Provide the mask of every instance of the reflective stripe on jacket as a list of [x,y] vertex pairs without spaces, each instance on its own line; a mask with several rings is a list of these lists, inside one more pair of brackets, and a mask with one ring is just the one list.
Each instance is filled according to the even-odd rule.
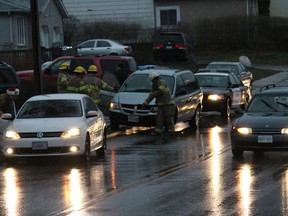
[[156,104],[159,106],[164,106],[171,105],[175,104],[171,96],[170,90],[168,86],[164,80],[160,79],[153,83],[151,92],[150,92],[148,97],[147,98],[144,102],[144,104],[148,105],[153,99],[154,97],[156,100]]

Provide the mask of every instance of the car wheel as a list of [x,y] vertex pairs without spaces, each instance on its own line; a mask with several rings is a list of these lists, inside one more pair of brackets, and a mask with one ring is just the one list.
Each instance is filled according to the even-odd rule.
[[230,98],[227,98],[226,103],[226,105],[223,111],[221,111],[221,116],[226,117],[230,117],[231,111]]
[[81,161],[85,162],[89,162],[90,160],[90,153],[91,155],[90,150],[90,142],[89,135],[87,135],[85,142],[85,150],[83,154],[82,156],[81,154]]
[[244,152],[245,151],[235,148],[233,150],[232,148],[232,153],[234,157],[242,157]]
[[118,122],[112,120],[112,122],[110,118],[110,120],[110,126],[111,130],[119,130],[119,126],[120,126]]
[[194,129],[198,128],[199,127],[200,117],[200,107],[197,107],[195,111],[195,114],[194,115],[189,122],[189,126]]
[[107,147],[107,139],[106,132],[104,132],[102,143],[102,147],[101,148],[96,150],[96,152],[97,156],[103,156],[101,157],[105,156]]

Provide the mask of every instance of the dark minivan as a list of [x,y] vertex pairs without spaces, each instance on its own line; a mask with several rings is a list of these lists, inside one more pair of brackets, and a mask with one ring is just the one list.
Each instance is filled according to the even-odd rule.
[[11,87],[15,87],[19,88],[20,84],[20,81],[17,74],[16,73],[15,69],[10,65],[4,62],[1,62],[0,60],[0,94],[1,94],[5,93],[7,89]]

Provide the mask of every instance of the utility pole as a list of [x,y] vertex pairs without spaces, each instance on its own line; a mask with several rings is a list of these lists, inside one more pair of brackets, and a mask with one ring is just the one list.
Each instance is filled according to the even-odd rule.
[[32,33],[32,40],[33,50],[32,48],[33,53],[34,83],[34,91],[35,95],[38,94],[42,94],[42,81],[41,77],[42,75],[41,70],[42,58],[39,35],[39,21],[38,4],[38,0],[30,0],[31,25]]

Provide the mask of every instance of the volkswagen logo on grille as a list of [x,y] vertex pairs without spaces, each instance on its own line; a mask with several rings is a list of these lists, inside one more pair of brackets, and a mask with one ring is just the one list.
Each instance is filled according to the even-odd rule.
[[39,139],[43,137],[43,132],[37,132],[37,138],[39,138]]

